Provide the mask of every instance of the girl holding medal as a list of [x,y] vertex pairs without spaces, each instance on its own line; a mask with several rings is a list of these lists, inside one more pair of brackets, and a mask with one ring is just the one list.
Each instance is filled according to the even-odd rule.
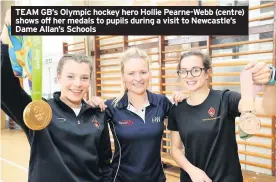
[[1,100],[1,105],[4,112],[21,126],[27,137],[31,148],[29,167],[29,182],[74,182],[78,181],[101,182],[110,182],[112,170],[110,163],[112,156],[107,120],[104,112],[90,106],[82,99],[87,92],[91,81],[92,66],[90,61],[86,56],[74,55],[67,55],[62,57],[57,68],[58,78],[61,88],[61,92],[57,92],[53,94],[53,99],[44,102],[50,106],[52,113],[43,113],[36,104],[34,110],[39,113],[30,113],[29,117],[48,117],[52,118],[50,123],[46,128],[37,130],[29,128],[24,121],[23,116],[23,111],[32,101],[31,97],[22,89],[18,80],[13,74],[11,64],[9,59],[5,59],[1,60],[2,77]]
[[[172,131],[172,156],[181,168],[181,182],[233,182],[242,182],[243,180],[237,147],[235,129],[235,118],[241,115],[241,113],[247,108],[241,105],[242,98],[240,93],[234,91],[224,90],[224,91],[209,89],[207,85],[208,79],[211,72],[211,63],[209,57],[201,52],[195,51],[191,51],[183,54],[180,60],[177,73],[183,80],[185,87],[191,92],[191,96],[172,108],[169,116],[168,129]],[[255,63],[246,65],[246,70],[250,71],[254,84],[261,85],[265,85],[270,81],[272,71],[263,63]],[[257,105],[256,112],[259,113],[258,108],[263,108]],[[182,149],[184,144],[185,154],[184,156]],[[264,97],[268,96],[265,91]]]

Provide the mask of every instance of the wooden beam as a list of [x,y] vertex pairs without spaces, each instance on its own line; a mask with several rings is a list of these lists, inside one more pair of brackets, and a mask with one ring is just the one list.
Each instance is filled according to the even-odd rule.
[[[161,35],[160,37],[159,35],[159,43],[158,47],[159,55],[159,71],[160,79],[159,77],[160,82],[158,83],[160,83],[159,88],[160,93],[163,93],[161,92],[165,91],[166,87],[162,85],[164,84],[162,83],[165,83],[165,78],[162,78],[162,75],[165,75],[165,70],[162,70],[162,67],[166,65],[165,64],[163,60],[165,59],[165,54],[163,53],[165,50],[165,37]],[[162,146],[166,145],[167,142],[163,140],[162,141]],[[165,138],[167,134],[163,133],[163,137],[161,138]],[[162,148],[162,152],[166,152],[166,149]]]
[[260,5],[249,7],[248,10],[254,10],[263,8],[268,7],[274,6],[274,3],[272,2],[270,3],[268,3]]
[[100,59],[100,48],[98,46],[100,43],[100,41],[98,37],[99,36],[95,36],[94,41],[94,58],[95,72],[94,77],[96,82],[95,89],[96,87],[95,92],[95,93],[97,96],[101,96],[101,93],[97,91],[101,90],[101,86],[96,86],[100,84],[101,84],[101,80],[97,80],[98,76],[97,72],[102,71],[99,69],[101,69],[99,65],[100,65],[100,62],[96,60],[99,59]]
[[76,42],[71,44],[66,43],[66,45],[64,46],[68,47],[73,45],[84,44],[84,41],[80,42]]
[[109,39],[114,37],[118,37],[116,36],[103,36],[105,37],[100,37],[95,40],[100,40]]
[[68,50],[68,43],[63,42],[63,54],[67,54]]
[[164,92],[166,88],[161,84],[165,83],[165,78],[162,78],[162,75],[165,75],[165,70],[162,70],[162,67],[166,66],[164,64],[165,54],[163,53],[165,50],[165,40],[164,36],[159,36],[159,57],[160,73],[160,92],[162,93],[163,90]]
[[85,51],[85,48],[76,48],[78,49],[73,49],[69,50],[67,49],[66,53],[72,52],[81,51],[81,50]]

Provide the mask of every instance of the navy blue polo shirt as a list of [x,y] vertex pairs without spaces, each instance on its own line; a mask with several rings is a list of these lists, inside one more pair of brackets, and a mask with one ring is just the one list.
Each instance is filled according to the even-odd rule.
[[149,181],[154,182],[162,182],[166,181],[161,160],[161,143],[164,127],[164,118],[168,116],[170,108],[172,104],[166,96],[152,93],[148,90],[147,92],[149,104],[145,108],[145,121],[141,116],[134,112],[129,108],[130,104],[129,105],[127,94],[124,95],[115,108],[112,104],[113,100],[107,100],[105,104],[109,107],[106,110],[109,120],[110,127],[114,137],[115,151],[112,162],[113,170],[113,176],[116,182],[136,181],[143,182]]

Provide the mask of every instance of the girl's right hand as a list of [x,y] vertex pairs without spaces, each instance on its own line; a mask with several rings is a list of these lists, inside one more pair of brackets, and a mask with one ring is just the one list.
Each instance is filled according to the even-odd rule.
[[208,177],[204,171],[194,166],[188,173],[190,177],[193,182],[212,182],[212,180]]

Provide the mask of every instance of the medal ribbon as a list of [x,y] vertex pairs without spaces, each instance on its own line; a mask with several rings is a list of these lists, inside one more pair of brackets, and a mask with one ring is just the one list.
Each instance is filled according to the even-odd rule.
[[[249,70],[246,70],[242,71],[240,76],[241,92],[241,99],[243,100],[243,104],[242,107],[244,111],[250,111],[254,112],[255,109],[254,104],[254,99],[259,91],[261,90],[262,86],[256,85],[254,83],[252,77],[252,72]],[[254,135],[245,133],[239,126],[239,134],[240,138],[245,139],[249,138]]]
[[30,38],[32,46],[32,100],[41,100],[42,98],[42,37],[40,36],[30,36]]

